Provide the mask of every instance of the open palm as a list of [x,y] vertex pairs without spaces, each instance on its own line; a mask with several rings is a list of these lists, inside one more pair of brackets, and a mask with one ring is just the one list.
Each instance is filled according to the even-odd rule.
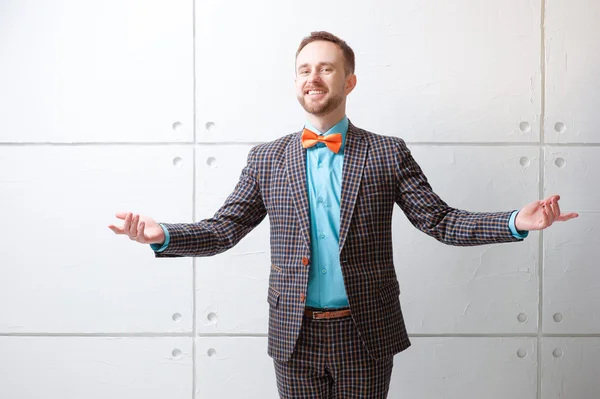
[[161,244],[164,242],[165,238],[164,232],[161,226],[153,219],[147,216],[134,214],[126,212],[120,212],[115,215],[119,219],[124,220],[123,226],[118,226],[113,224],[109,225],[110,229],[117,234],[127,235],[132,240],[140,243],[149,244]]
[[520,231],[541,230],[550,226],[556,221],[566,221],[580,216],[576,213],[569,213],[565,214],[561,212],[558,202],[560,199],[560,195],[553,195],[543,200],[535,201],[527,205],[519,211],[515,221],[515,227]]

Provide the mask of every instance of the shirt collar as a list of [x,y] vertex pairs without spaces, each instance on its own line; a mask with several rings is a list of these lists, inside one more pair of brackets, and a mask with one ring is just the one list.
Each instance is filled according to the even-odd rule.
[[344,118],[337,123],[330,129],[324,133],[319,130],[307,121],[305,125],[306,128],[320,135],[327,135],[337,133],[342,133],[342,145],[339,153],[343,152],[345,145],[345,141],[349,125],[349,121],[346,115]]

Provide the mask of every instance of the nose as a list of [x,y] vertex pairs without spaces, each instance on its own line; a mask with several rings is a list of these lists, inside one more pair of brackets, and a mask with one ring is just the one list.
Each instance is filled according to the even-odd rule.
[[312,83],[313,82],[318,82],[321,80],[317,69],[314,69],[310,74],[308,78],[308,82]]

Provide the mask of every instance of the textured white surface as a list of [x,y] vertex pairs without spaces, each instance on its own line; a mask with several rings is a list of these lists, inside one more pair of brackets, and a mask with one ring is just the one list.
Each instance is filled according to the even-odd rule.
[[301,38],[315,30],[330,30],[345,39],[356,52],[358,86],[348,99],[348,111],[352,122],[382,134],[400,136],[411,141],[458,142],[538,142],[541,110],[540,2],[532,0],[510,0],[501,2],[464,0],[456,1],[379,0],[375,3],[360,1],[308,1],[290,10],[289,3],[272,0],[241,1],[197,0],[196,5],[196,23],[197,135],[202,142],[265,141],[302,129],[301,109],[295,100],[293,59]]
[[193,2],[184,0],[109,0],[100,2],[24,0],[3,2],[0,6],[0,115],[0,142],[142,142],[193,141]]
[[412,340],[413,346],[395,357],[389,398],[416,399],[433,398],[456,399],[537,399],[537,360],[536,339],[530,338],[417,338]]
[[267,354],[267,339],[263,337],[203,337],[196,339],[196,399],[230,398],[263,399],[279,398],[276,385],[275,373],[272,360]]
[[600,29],[598,29],[598,16],[600,12],[600,2],[589,0],[548,0],[546,15],[546,73],[547,77],[546,88],[546,116],[545,135],[547,142],[560,143],[599,143],[598,125],[600,124],[600,116],[598,109],[600,98],[600,56],[597,50],[600,46]]
[[159,338],[41,337],[0,337],[0,375],[2,376],[0,386],[0,397],[7,399],[57,398],[64,399],[126,399],[137,398],[160,399],[164,398],[181,399],[191,399],[193,370],[192,359],[192,338]]
[[600,366],[600,338],[546,338],[542,340],[541,354],[542,386],[541,399],[588,399],[597,398],[600,387],[600,382],[598,378],[598,370]]
[[[401,301],[409,333],[537,333],[539,279],[538,274],[539,234],[532,232],[524,242],[461,248],[444,245],[417,230],[398,209],[394,216],[394,243],[395,263],[402,292]],[[510,211],[538,198],[539,150],[535,148],[501,147],[451,147],[413,146],[410,151],[421,166],[435,192],[452,207],[476,211]]]
[[545,149],[545,195],[550,195],[558,193],[562,196],[561,207],[566,210],[581,211],[600,211],[600,192],[598,188],[600,181],[600,147],[558,147],[552,146]]
[[545,333],[580,334],[592,333],[597,334],[600,330],[600,310],[598,306],[600,302],[600,271],[597,252],[600,247],[600,213],[583,212],[579,219],[546,232],[544,236],[544,298],[543,329]]
[[[0,332],[17,333],[92,333],[177,332],[192,331],[192,259],[155,260],[151,249],[146,245],[134,244],[125,237],[115,235],[106,225],[117,221],[113,214],[120,210],[134,210],[161,219],[189,221],[192,215],[193,150],[184,147],[94,146],[62,147],[37,146],[33,147],[0,147],[0,207],[3,211],[4,232],[0,249]],[[173,165],[174,158],[181,158],[181,168]],[[172,320],[175,313],[182,315],[179,321]]]
[[[226,252],[209,258],[198,258],[196,262],[196,280],[197,328],[199,333],[266,333],[268,313],[267,295],[268,279],[270,268],[269,222],[266,217],[261,224],[234,247]],[[246,163],[247,155],[251,145],[236,145],[234,146],[207,146],[197,150],[197,215],[200,219],[212,216],[218,209],[235,186]]]
[[580,218],[567,224],[555,226],[544,233],[544,301],[543,328],[546,333],[598,333],[600,329],[599,311],[597,305],[600,298],[600,271],[598,264],[597,250],[600,244],[599,224],[600,220],[600,196],[597,187],[600,180],[600,162],[598,158],[600,148],[570,148],[551,147],[546,150],[545,178],[547,194],[560,191],[564,198],[562,208],[580,211]]

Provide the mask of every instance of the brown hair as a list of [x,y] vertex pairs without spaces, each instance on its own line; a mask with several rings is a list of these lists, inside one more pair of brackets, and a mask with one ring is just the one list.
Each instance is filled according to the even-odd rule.
[[354,52],[350,46],[346,42],[340,38],[328,32],[324,31],[319,31],[315,32],[311,32],[310,36],[305,37],[302,41],[296,53],[296,59],[303,48],[310,43],[316,41],[326,41],[331,42],[335,44],[342,50],[345,60],[345,71],[346,75],[353,74],[355,70],[355,57]]

